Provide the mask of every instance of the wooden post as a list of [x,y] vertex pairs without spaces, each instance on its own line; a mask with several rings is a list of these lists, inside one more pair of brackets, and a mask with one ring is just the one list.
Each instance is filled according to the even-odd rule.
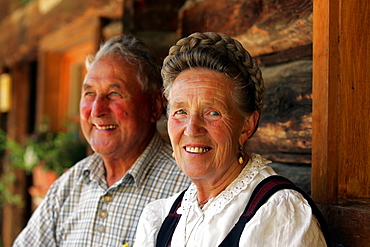
[[369,156],[370,152],[370,102],[369,98],[370,90],[370,33],[368,29],[370,22],[370,2],[359,0],[314,0],[313,81],[313,123],[312,158],[312,197],[319,204],[327,219],[334,243],[344,246],[368,246],[370,239],[370,160]]
[[314,4],[313,93],[313,141],[312,154],[313,158],[312,173],[312,195],[316,202],[327,204],[336,204],[339,198],[370,198],[370,173],[369,164],[370,142],[370,127],[368,119],[370,114],[370,101],[368,96],[370,92],[370,73],[368,69],[370,65],[370,35],[367,29],[370,24],[370,5],[369,1],[353,0],[349,1],[331,0],[316,0]]
[[[12,107],[10,112],[9,112],[7,125],[12,127],[8,127],[8,134],[10,138],[19,142],[23,142],[25,139],[28,121],[28,110],[30,85],[29,81],[30,73],[28,64],[24,63],[16,66],[12,69],[11,73],[13,77],[13,84]],[[29,214],[27,205],[21,206],[12,205],[6,204],[3,209],[2,235],[4,247],[10,247],[16,237],[24,227]],[[25,203],[27,203],[27,188],[28,186],[25,172],[21,170],[17,170],[15,173],[16,180],[14,185],[11,189],[13,193],[20,195]]]
[[339,51],[338,46],[339,18],[339,0],[318,0],[314,2],[313,56],[313,103],[312,109],[313,121],[312,126],[313,130],[312,139],[312,197],[316,202],[324,204],[337,204],[337,184],[338,158],[338,148],[340,131],[338,127],[339,111],[339,105],[337,100],[339,87]]
[[339,152],[336,154],[339,156],[338,171],[338,198],[359,198],[370,199],[370,96],[370,34],[369,30],[370,22],[370,2],[360,0],[342,1],[340,6],[341,12],[340,22],[339,51],[340,68],[339,66],[340,78],[339,88],[340,92],[340,119],[332,119],[339,122],[339,128],[341,132],[339,136]]

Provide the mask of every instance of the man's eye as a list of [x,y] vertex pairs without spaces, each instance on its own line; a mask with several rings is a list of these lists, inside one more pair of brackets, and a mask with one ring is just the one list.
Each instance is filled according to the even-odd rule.
[[96,95],[92,92],[85,92],[85,96],[93,96]]
[[216,111],[212,111],[211,110],[210,115],[215,116],[219,116],[220,114],[220,113]]
[[116,100],[122,98],[121,94],[120,94],[116,92],[111,92],[110,94],[109,92],[108,98],[111,100]]

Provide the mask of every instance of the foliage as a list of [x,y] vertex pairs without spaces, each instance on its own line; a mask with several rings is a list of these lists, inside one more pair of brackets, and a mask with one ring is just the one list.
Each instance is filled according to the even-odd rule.
[[19,205],[20,207],[22,204],[22,200],[20,196],[21,195],[15,194],[8,188],[15,182],[15,178],[14,173],[10,172],[8,172],[6,176],[4,174],[0,179],[0,206],[4,205],[5,204]]
[[10,186],[15,183],[14,170],[19,169],[25,170],[27,173],[31,173],[33,168],[39,164],[43,164],[43,169],[54,171],[57,175],[61,175],[64,171],[86,156],[87,146],[86,140],[80,140],[78,133],[71,132],[65,133],[66,132],[53,133],[44,128],[44,129],[27,140],[25,145],[23,145],[6,137],[6,135],[0,128],[0,157],[3,157],[8,164],[7,169],[4,174],[0,179],[0,204],[4,203],[19,204],[20,203],[20,199],[19,195],[13,195],[9,189]]
[[[0,206],[5,204],[22,205],[22,201],[20,195],[15,194],[9,189],[15,182],[15,178],[14,171],[22,162],[15,156],[6,156],[10,164],[11,161],[13,165],[2,171],[0,179]],[[0,128],[0,157],[2,162],[4,158],[6,153],[9,148],[12,148],[16,154],[21,155],[23,154],[22,147],[15,142],[7,139],[6,135]]]
[[86,156],[87,145],[86,142],[80,139],[78,133],[69,132],[69,133],[60,132],[56,134],[49,132],[45,132],[37,135],[27,141],[27,146],[24,153],[24,166],[26,170],[33,167],[41,162],[43,163],[45,169],[55,171],[59,176],[67,169],[74,165],[78,161],[82,159]]
[[22,4],[26,4],[34,0],[17,0]]

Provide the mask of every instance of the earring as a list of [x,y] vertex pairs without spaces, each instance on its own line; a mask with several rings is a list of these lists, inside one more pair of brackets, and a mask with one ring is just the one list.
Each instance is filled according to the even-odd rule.
[[173,151],[172,153],[172,157],[175,158],[175,155]]
[[239,151],[240,151],[237,156],[238,157],[238,161],[241,166],[244,162],[243,155],[244,157],[243,152],[243,147],[241,144],[239,147]]

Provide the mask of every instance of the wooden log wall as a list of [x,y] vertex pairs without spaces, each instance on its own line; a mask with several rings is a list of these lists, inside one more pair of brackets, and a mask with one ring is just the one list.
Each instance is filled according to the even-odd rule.
[[254,137],[249,140],[247,149],[257,152],[263,152],[265,156],[274,161],[285,163],[294,163],[307,164],[311,163],[311,152],[312,118],[311,114],[312,98],[312,89],[311,85],[312,77],[312,60],[299,60],[269,67],[262,67],[262,71],[265,82],[266,91],[265,102],[260,121],[260,126]]
[[225,33],[238,38],[244,46],[254,56],[272,53],[312,43],[312,0],[293,0],[289,1],[283,0],[236,0],[232,1],[226,0],[220,0],[216,1],[208,0],[198,1],[188,0],[179,14],[180,24],[179,35],[187,35],[195,31],[215,31]]
[[[64,0],[46,13],[42,13],[39,4],[40,1],[31,1],[22,8],[17,9],[11,14],[1,19],[0,26],[0,43],[2,47],[0,50],[0,67],[6,66],[10,67],[19,61],[32,61],[36,60],[39,41],[44,35],[63,27],[77,18],[89,12],[93,12],[98,16],[110,18],[114,18],[121,17],[123,0],[114,0],[109,2],[97,0],[81,0],[77,1],[71,0]],[[5,1],[3,4],[6,6]]]
[[256,152],[261,153],[276,162],[295,164],[311,164],[312,107],[312,0],[277,1],[273,0],[237,0],[233,1],[225,0],[214,1],[210,0],[196,1],[188,0],[179,13],[180,26],[177,33],[182,37],[198,31],[202,32],[211,31],[225,33],[238,39],[243,45],[260,64],[267,90],[265,104],[262,114],[259,129],[249,142],[247,149]]
[[[317,22],[330,17],[332,44],[352,51],[357,56],[348,56],[346,52],[335,58],[336,49],[331,45],[320,58],[324,58],[328,53],[334,63],[315,64],[319,69],[312,67],[313,0],[157,0],[113,0],[109,1],[93,0],[47,0],[47,2],[60,2],[48,12],[42,13],[37,1],[31,1],[22,8],[16,9],[13,3],[17,0],[1,0],[0,5],[0,72],[4,68],[17,73],[17,84],[29,86],[28,78],[22,72],[27,71],[25,63],[36,62],[41,40],[47,33],[64,28],[77,19],[83,19],[95,15],[100,17],[103,25],[98,28],[104,38],[111,36],[111,27],[116,30],[110,21],[121,17],[123,11],[123,31],[127,33],[132,32],[141,38],[156,51],[160,58],[166,56],[169,47],[181,37],[197,31],[203,32],[208,31],[222,32],[237,38],[258,61],[264,75],[267,92],[259,130],[250,141],[247,149],[261,153],[274,161],[297,165],[304,164],[311,164],[312,142],[312,70],[323,73],[327,72],[325,65],[333,66],[339,61],[344,61],[342,68],[362,67],[365,63],[353,63],[353,57],[367,56],[368,48],[356,49],[369,40],[366,35],[369,5],[368,1],[354,0],[345,1],[335,0],[316,0],[316,13],[322,14],[320,18],[316,17],[316,29],[327,31],[329,22]],[[354,86],[347,84],[336,84],[338,68],[334,68],[329,77],[332,82],[330,86],[347,93],[343,94],[343,121],[337,124],[335,116],[340,111],[329,111],[328,119],[335,119],[330,122],[329,135],[325,136],[316,130],[316,142],[322,142],[320,138],[328,138],[328,146],[316,151],[316,161],[321,158],[320,163],[313,171],[314,183],[313,192],[330,202],[338,199],[333,190],[341,197],[363,197],[369,194],[366,169],[368,158],[362,154],[368,150],[368,145],[360,145],[362,155],[358,155],[358,139],[364,139],[362,129],[368,129],[368,121],[361,122],[363,116],[369,115],[369,108],[360,108],[368,103],[366,96],[369,88],[363,82],[369,77],[362,73],[366,67],[346,71],[342,77],[342,82],[353,81]],[[337,241],[349,245],[364,246],[369,242],[368,227],[369,211],[362,198],[360,206],[354,205],[353,198],[340,200],[338,205],[321,207],[328,217]],[[25,126],[28,113],[21,107],[19,111],[7,113],[10,122],[21,123],[8,130],[20,139],[24,138]],[[5,226],[9,231],[3,231],[3,236],[7,235],[4,246],[10,246],[11,240],[20,229],[19,225],[6,224],[14,221],[25,212],[7,208]],[[351,132],[356,125],[363,126],[347,140],[342,134],[336,144],[332,142],[342,133],[341,129]],[[338,21],[342,23],[342,34],[349,34],[338,43]],[[313,93],[319,103],[326,102],[319,98],[327,91],[317,92]],[[331,89],[330,99],[336,104],[336,91]],[[360,45],[352,46],[349,42],[354,36]],[[340,151],[340,156],[333,156],[333,147]],[[18,105],[25,104],[25,97],[19,97]],[[354,109],[360,109],[355,117],[349,118]],[[325,46],[321,37],[314,43]],[[356,17],[359,24],[353,27],[353,21]],[[316,179],[323,174],[322,184]],[[57,44],[58,40],[49,40],[53,44]],[[15,12],[7,17],[8,10]],[[324,185],[330,181],[334,183],[329,186]],[[327,147],[329,155],[324,155]],[[356,173],[347,174],[348,170]],[[318,157],[317,152],[324,154]],[[358,159],[356,164],[350,163]],[[336,176],[337,164],[339,169]],[[341,182],[337,188],[337,181]],[[328,196],[324,193],[333,193]],[[344,12],[341,16],[339,10]]]
[[[185,2],[185,0],[166,0],[158,1],[142,0],[138,1],[132,0],[125,0],[125,5],[131,6],[133,10],[130,7],[126,7],[126,11],[123,15],[124,17],[124,33],[133,33],[143,40],[147,45],[153,49],[158,58],[158,64],[161,64],[163,59],[167,55],[169,47],[175,43],[178,38],[176,34],[178,26],[178,12]],[[131,20],[127,20],[126,16],[131,15]]]

